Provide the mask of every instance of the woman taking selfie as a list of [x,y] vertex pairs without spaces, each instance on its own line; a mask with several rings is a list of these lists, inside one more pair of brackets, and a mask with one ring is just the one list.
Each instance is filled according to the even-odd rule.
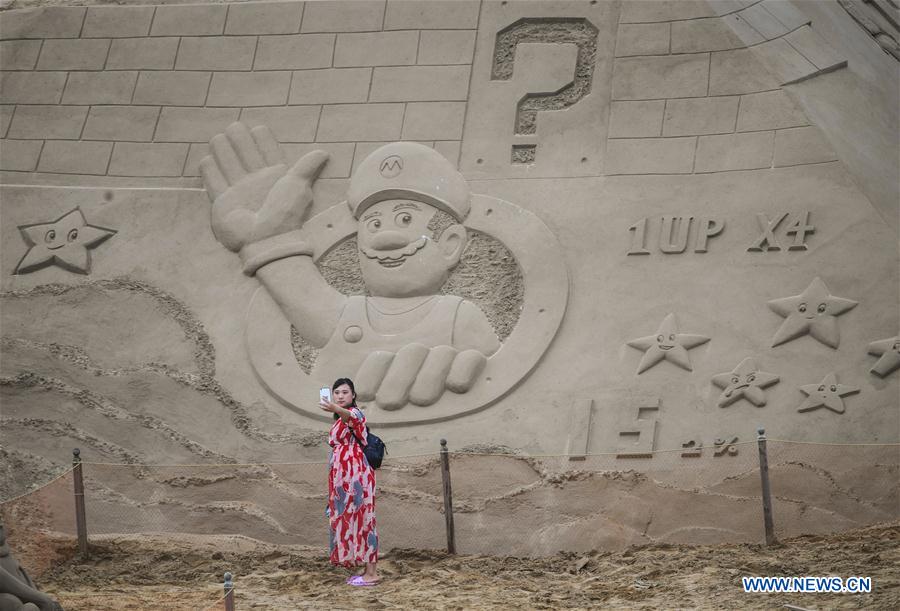
[[334,414],[334,422],[329,435],[329,444],[332,448],[330,458],[328,506],[327,512],[330,523],[330,561],[335,565],[350,568],[365,564],[365,571],[348,579],[347,583],[356,586],[368,586],[376,584],[379,580],[376,569],[378,542],[375,517],[375,475],[364,457],[363,446],[368,442],[364,415],[357,406],[355,389],[352,381],[347,378],[340,378],[333,383],[331,400],[322,396],[320,403],[321,409]]

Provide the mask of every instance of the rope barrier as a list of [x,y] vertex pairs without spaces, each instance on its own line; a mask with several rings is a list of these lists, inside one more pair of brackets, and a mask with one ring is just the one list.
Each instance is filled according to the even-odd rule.
[[766,440],[770,443],[772,442],[787,443],[809,445],[836,446],[844,446],[846,447],[861,446],[890,447],[895,446],[900,448],[900,443],[850,443],[828,442],[800,441],[776,439],[770,438]]
[[[574,454],[569,453],[555,454],[528,454],[506,453],[483,453],[460,451],[449,451],[449,454],[460,456],[503,456],[519,458],[566,458],[574,456],[580,457],[603,456],[630,458],[627,456],[621,456],[623,452],[578,453]],[[642,455],[673,453],[674,452],[683,452],[688,449],[682,447],[670,449],[641,451]],[[729,443],[726,442],[726,446],[754,445],[758,442],[754,441],[750,441]]]
[[12,498],[0,501],[0,505],[13,502],[31,495],[63,478],[74,470],[75,466],[69,466],[65,471],[42,485],[38,486],[27,492]]
[[[328,465],[328,460],[274,463],[175,463],[147,464],[135,463],[91,462],[85,461],[80,464],[101,467],[161,468],[194,468],[231,467],[236,468],[259,467],[292,467],[314,465]],[[448,451],[450,455],[457,457],[505,457],[523,459],[536,459],[581,457],[619,457],[621,452],[538,454],[526,454],[510,452],[486,452]],[[768,443],[811,445],[829,447],[896,447],[900,450],[900,443],[851,443],[804,441],[769,438]],[[50,480],[27,492],[11,498],[0,500],[0,505],[13,502],[33,494],[63,478],[73,471],[74,466],[68,466],[65,470]],[[390,466],[392,462],[405,459],[426,457],[439,458],[440,452],[427,452],[385,457],[385,465]],[[648,456],[678,452],[684,452],[686,448],[674,448],[672,449],[652,450],[645,452]],[[730,443],[725,445],[736,446],[756,445],[757,440]],[[625,455],[622,459],[629,459]]]
[[[157,464],[94,462],[83,461],[82,464],[87,465],[118,466],[141,467],[145,468],[150,467],[157,467],[161,468],[168,467],[242,467],[269,466],[293,466],[316,465],[324,465],[328,464],[328,460],[319,460],[317,461],[287,462],[281,463],[276,462],[260,463],[163,463]],[[387,455],[385,458],[386,461],[399,459],[425,457],[430,456],[436,456],[438,452],[427,452],[429,453],[411,454],[396,456]]]
[[230,588],[232,589],[227,590],[223,596],[222,596],[211,605],[203,608],[199,611],[211,611],[224,608],[224,603],[226,599],[234,590],[234,588]]
[[102,466],[120,466],[138,468],[175,468],[218,467],[259,467],[288,466],[321,465],[326,465],[329,461],[311,461],[309,462],[277,463],[161,463],[157,464],[135,463],[84,462],[83,465]]
[[[105,466],[124,466],[141,468],[236,467],[268,467],[291,466],[322,465],[328,464],[327,460],[312,461],[273,463],[187,463],[181,464],[171,463],[153,464],[131,463],[83,462],[84,465]],[[484,452],[454,451],[450,450],[449,454],[459,456],[534,458],[600,457],[605,456],[616,457],[621,456],[622,452],[617,452],[538,454],[526,454],[510,452]],[[798,441],[768,438],[769,443],[775,442],[779,443],[830,446],[843,446],[900,447],[900,443],[849,443]],[[439,452],[429,452],[385,457],[385,465],[397,460],[426,457],[439,457]],[[641,453],[649,455],[684,452],[687,448],[675,448],[656,450],[650,450]],[[724,443],[728,446],[737,446],[754,445],[758,442],[755,440]]]

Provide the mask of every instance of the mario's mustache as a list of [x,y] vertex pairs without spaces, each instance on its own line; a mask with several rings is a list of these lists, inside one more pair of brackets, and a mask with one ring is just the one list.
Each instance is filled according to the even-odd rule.
[[425,246],[428,240],[427,235],[420,238],[410,243],[401,249],[394,249],[387,251],[378,250],[367,247],[360,247],[360,251],[368,258],[381,261],[401,259],[412,255]]

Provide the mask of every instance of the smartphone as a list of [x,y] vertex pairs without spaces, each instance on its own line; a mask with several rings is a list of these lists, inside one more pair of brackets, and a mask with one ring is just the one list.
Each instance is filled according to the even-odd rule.
[[320,390],[320,402],[325,401],[330,403],[332,400],[331,389],[328,387],[322,387]]

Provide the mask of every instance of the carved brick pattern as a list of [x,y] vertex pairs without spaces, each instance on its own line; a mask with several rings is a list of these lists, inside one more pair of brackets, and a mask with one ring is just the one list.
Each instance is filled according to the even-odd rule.
[[[141,118],[141,129],[101,128],[90,118],[81,133],[60,135],[13,126],[4,145],[28,152],[24,161],[3,154],[0,170],[78,173],[86,166],[76,156],[58,155],[63,139],[89,139],[113,154],[112,168],[138,167],[121,156],[147,147],[112,147],[113,142],[165,142],[191,145],[181,176],[196,177],[195,151],[200,152],[195,137],[180,140],[161,124],[169,109],[208,109],[207,117],[233,115],[225,109],[298,109],[298,115],[314,117],[306,128],[277,133],[293,152],[316,142],[336,154],[324,176],[347,177],[362,144],[408,136],[458,155],[460,130],[439,112],[445,102],[466,106],[476,26],[476,3],[464,2],[466,17],[446,22],[448,2],[422,3],[424,12],[405,26],[406,13],[386,15],[385,3],[371,2],[351,16],[349,2],[316,2],[314,10],[298,1],[253,4],[122,7],[55,7],[3,12],[0,96],[7,127],[12,117],[28,117],[33,125],[52,124],[59,104],[88,107],[88,117],[102,117],[112,107]],[[625,3],[622,8],[613,74],[613,99],[605,173],[614,174],[717,172],[746,168],[826,162],[833,158],[829,145],[779,86],[842,67],[846,62],[810,28],[809,21],[791,2],[778,0],[702,4],[677,2]],[[527,95],[520,103],[515,124],[516,134],[534,134],[537,111],[567,108],[589,92],[597,41],[595,28],[583,18],[521,19],[499,32],[492,79],[509,79],[518,42],[574,43],[578,48],[574,81],[554,92]],[[340,135],[327,119],[357,104],[362,116],[380,112],[388,102],[402,107],[400,127]],[[887,0],[842,0],[842,4],[883,45],[896,39],[896,23],[883,18]],[[786,158],[785,147],[806,127],[819,153]],[[769,133],[727,140],[748,149],[709,164],[724,136],[737,132]],[[540,153],[535,143],[511,151],[511,164],[528,164]],[[452,71],[457,87],[436,87],[432,67]],[[299,65],[271,64],[271,48],[304,49],[283,59]],[[399,60],[376,44],[387,39],[407,41]],[[158,177],[172,174],[172,164],[159,156]],[[687,116],[684,109],[710,108],[707,117]],[[86,174],[106,175],[99,159]],[[143,181],[152,180],[154,167],[142,166]],[[144,121],[158,117],[148,137]]]
[[[810,26],[810,20],[788,0],[755,0],[702,4],[664,1],[652,3],[625,3],[620,17],[612,86],[612,107],[607,148],[606,174],[673,174],[718,172],[834,161],[835,157],[828,142],[781,86],[846,66],[846,62]],[[788,145],[800,135],[808,138],[814,151],[801,155]]]
[[[272,124],[289,160],[313,148],[323,148],[333,155],[322,177],[347,178],[354,161],[372,142],[409,137],[439,149],[457,163],[479,7],[477,2],[424,4],[410,15],[382,2],[288,2],[125,7],[52,7],[4,12],[0,36],[0,101],[3,111],[3,149],[0,171],[109,175],[151,184],[196,184],[198,157],[205,152],[207,135],[221,132],[236,117],[275,118],[277,123],[293,117],[304,123],[287,129]],[[395,123],[360,128],[351,134],[336,129],[329,119],[346,111],[356,105],[359,116],[369,116],[397,106]],[[426,100],[411,95],[384,105],[376,93],[395,88],[398,78],[405,92],[432,91]],[[434,70],[458,70],[460,86],[445,94],[433,81]],[[403,39],[402,57],[384,50],[382,42]],[[178,127],[177,117],[200,117]],[[71,125],[60,123],[60,116],[69,117]]]
[[885,52],[900,60],[900,17],[898,17],[898,7],[895,0],[838,0],[839,4],[872,36]]

